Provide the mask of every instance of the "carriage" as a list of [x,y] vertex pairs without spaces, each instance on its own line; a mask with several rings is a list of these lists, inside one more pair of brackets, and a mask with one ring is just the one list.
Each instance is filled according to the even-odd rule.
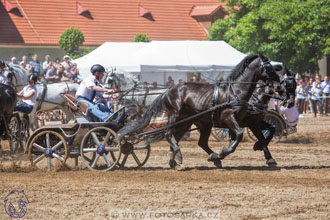
[[81,156],[82,161],[85,166],[92,170],[99,170],[106,171],[114,169],[117,167],[138,167],[144,165],[148,158],[150,153],[150,145],[137,145],[129,140],[119,140],[118,136],[116,132],[129,120],[134,120],[138,115],[137,111],[137,106],[133,104],[124,106],[119,109],[105,122],[96,122],[95,118],[88,112],[88,108],[83,103],[78,101],[75,97],[69,94],[61,94],[72,112],[75,116],[75,124],[55,125],[44,126],[38,129],[31,135],[26,144],[28,157],[32,164],[40,169],[51,170],[56,170],[65,167],[67,159],[72,158],[75,160],[75,166],[77,166],[79,156]]

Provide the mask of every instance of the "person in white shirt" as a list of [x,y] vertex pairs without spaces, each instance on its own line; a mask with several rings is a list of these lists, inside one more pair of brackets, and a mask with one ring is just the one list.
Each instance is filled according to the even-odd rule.
[[7,85],[8,83],[7,78],[3,72],[4,69],[6,64],[5,63],[4,61],[0,60],[0,84],[5,84]]
[[[76,95],[77,99],[87,105],[90,113],[94,115],[98,120],[102,122],[106,121],[111,114],[111,113],[110,109],[103,105],[101,109],[100,109],[98,105],[93,102],[97,92],[103,92],[114,93],[114,89],[109,89],[103,88],[99,85],[99,81],[103,78],[105,70],[104,67],[98,64],[96,64],[91,67],[91,72],[93,75],[85,78],[80,84],[76,93]],[[108,97],[116,98],[118,97],[114,94],[113,94]]]
[[295,102],[294,105],[294,106],[290,108],[282,106],[276,106],[278,112],[282,115],[284,115],[284,118],[288,126],[293,127],[294,127],[298,124],[299,118],[299,112],[297,111],[297,107]]
[[37,90],[35,86],[36,81],[37,83],[38,77],[39,76],[32,74],[28,76],[28,85],[23,88],[17,95],[22,99],[23,103],[15,107],[14,111],[18,111],[23,112],[27,114],[31,113],[35,104],[36,104],[37,96]]
[[330,107],[329,108],[330,102],[330,81],[328,80],[328,76],[324,76],[324,80],[325,81],[321,82],[320,86],[322,90],[323,96],[323,105],[325,105],[324,110],[325,116],[328,116],[328,113],[330,113],[329,109]]

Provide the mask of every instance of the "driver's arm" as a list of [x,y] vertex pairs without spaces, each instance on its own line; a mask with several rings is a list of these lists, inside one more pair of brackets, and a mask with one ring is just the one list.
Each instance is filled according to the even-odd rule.
[[21,96],[21,98],[27,100],[25,99],[29,99],[34,96],[35,92],[36,91],[32,91],[27,95],[25,96]]
[[103,88],[99,86],[94,85],[90,87],[92,88],[92,89],[97,92],[105,92],[112,93],[115,91],[113,89],[109,89]]

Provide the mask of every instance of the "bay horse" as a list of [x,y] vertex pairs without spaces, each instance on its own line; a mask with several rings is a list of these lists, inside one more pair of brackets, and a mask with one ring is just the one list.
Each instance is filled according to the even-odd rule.
[[[126,135],[135,135],[142,131],[149,123],[152,117],[163,109],[167,112],[169,127],[161,134],[151,139],[150,142],[157,140],[165,136],[166,140],[170,143],[169,163],[172,168],[180,169],[182,162],[182,155],[178,143],[187,130],[194,124],[200,129],[200,136],[198,145],[209,154],[214,162],[221,166],[221,161],[228,155],[234,152],[241,141],[243,136],[243,129],[239,126],[239,122],[246,116],[248,106],[247,103],[255,89],[258,81],[261,80],[266,83],[275,85],[276,90],[282,91],[283,89],[280,84],[280,77],[278,76],[267,58],[261,54],[257,55],[248,55],[234,68],[227,81],[221,81],[216,90],[214,85],[207,84],[191,83],[180,84],[170,88],[157,98],[147,110],[141,119],[136,121],[132,121],[118,131],[119,138],[123,138]],[[227,149],[225,146],[219,154],[214,153],[208,146],[208,140],[213,126],[220,127],[228,127],[233,133],[234,140],[231,141]],[[207,111],[216,105],[220,107],[213,111]]]

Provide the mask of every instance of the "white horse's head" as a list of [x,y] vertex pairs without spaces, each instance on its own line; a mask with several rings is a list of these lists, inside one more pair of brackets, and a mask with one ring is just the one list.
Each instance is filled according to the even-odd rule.
[[12,86],[18,90],[18,91],[22,89],[26,84],[27,86],[27,80],[29,73],[23,68],[18,65],[13,65],[15,66],[7,67],[4,71],[8,81],[8,84]]
[[107,71],[104,77],[104,81],[103,81],[106,88],[119,89],[117,90],[124,91],[129,90],[136,86],[136,85],[138,82],[137,76],[131,73],[125,72],[120,72],[113,70],[111,71]]

